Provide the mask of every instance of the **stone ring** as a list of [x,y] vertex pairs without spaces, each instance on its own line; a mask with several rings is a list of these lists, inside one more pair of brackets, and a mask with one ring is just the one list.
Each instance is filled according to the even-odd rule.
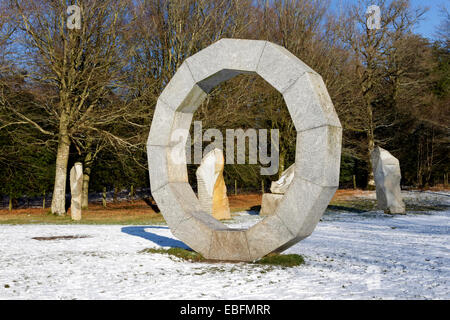
[[[221,39],[185,60],[158,98],[147,144],[147,151],[152,195],[172,232],[175,236],[208,259],[232,261],[252,261],[272,252],[280,252],[309,236],[313,231],[338,187],[341,150],[342,127],[321,76],[286,49],[269,41],[233,39]],[[171,156],[174,143],[171,139],[173,132],[180,129],[189,130],[194,112],[212,89],[222,82],[242,73],[259,75],[283,95],[297,132],[294,178],[274,213],[246,230],[230,228],[202,210],[198,200],[188,181],[186,159],[175,159]]]

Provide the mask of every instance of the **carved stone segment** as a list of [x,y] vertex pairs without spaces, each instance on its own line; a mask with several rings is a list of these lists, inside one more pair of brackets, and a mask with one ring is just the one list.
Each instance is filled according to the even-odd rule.
[[[150,132],[147,143],[147,145],[172,146],[181,143],[180,138],[180,133],[184,133],[187,138],[189,132],[189,128],[194,114],[175,111],[159,98],[156,107],[154,117],[161,121],[152,122]],[[179,132],[173,132],[172,128],[177,128]]]
[[201,163],[196,172],[198,189],[198,197],[203,210],[212,214],[214,218],[221,220],[231,218],[228,199],[226,192],[227,191],[223,176],[224,158],[222,150],[218,149],[214,149],[205,155],[201,162]]
[[268,217],[267,217],[261,222],[253,226],[246,231],[250,254],[250,258],[253,260],[257,259],[271,252],[275,251],[289,241],[294,238],[294,236],[278,216],[273,215]]
[[337,187],[323,187],[316,184],[300,178],[299,179],[296,174],[295,178],[287,192],[284,196],[276,211],[276,215],[280,218],[295,237],[300,237],[304,238],[309,236],[319,221],[329,202],[336,191]]
[[[257,259],[273,251],[281,251],[311,234],[318,222],[338,185],[342,129],[325,86],[320,76],[294,55],[281,46],[266,41],[233,39],[222,39],[185,60],[163,91],[157,104],[147,145],[151,187],[154,198],[174,235],[198,252],[211,259],[247,261]],[[228,204],[225,200],[226,190],[224,183],[216,177],[217,171],[214,164],[213,181],[199,181],[199,198],[209,194],[207,201],[197,199],[187,182],[185,155],[169,159],[168,154],[173,148],[169,138],[179,129],[189,128],[193,113],[207,95],[214,87],[239,73],[256,73],[282,93],[297,131],[295,174],[275,213],[247,230],[231,230],[210,215],[222,207],[229,213]],[[212,196],[217,191],[217,197]]]
[[164,89],[159,98],[172,108],[175,111],[180,111],[188,113],[193,113],[203,101],[206,97],[206,93],[196,84],[193,78],[188,66],[185,61],[178,69],[176,73],[172,78]]
[[173,147],[155,146],[147,145],[147,154],[149,165],[155,168],[155,170],[149,169],[151,190],[154,192],[170,182],[188,182],[188,178],[186,164],[186,154],[181,150],[177,150]]
[[265,41],[256,40],[252,41],[236,39],[222,39],[185,60],[190,69],[194,78],[197,82],[206,92],[210,92],[217,85],[241,73],[252,73],[256,72],[259,59],[266,43]]
[[302,178],[325,187],[337,187],[339,183],[340,160],[341,154],[341,146],[342,128],[333,126],[322,126],[297,133],[295,171],[295,178]]
[[274,214],[277,208],[283,197],[283,194],[264,193],[262,197],[261,208],[259,215],[261,216],[265,216]]
[[76,220],[77,221],[81,220],[82,216],[81,206],[82,198],[82,192],[83,172],[82,163],[78,162],[73,165],[70,171],[70,177],[71,199],[71,216],[72,220]]
[[402,199],[400,186],[401,176],[400,165],[398,160],[386,150],[380,147],[376,147],[371,154],[371,158],[376,188],[377,204],[379,209],[385,210],[385,212],[395,214],[405,214],[405,206]]
[[[157,204],[161,212],[164,212],[164,217],[171,230],[176,230],[181,221],[191,218],[194,212],[201,211],[200,205],[192,189],[188,183],[169,183],[152,193],[152,195]],[[179,201],[179,199],[185,199],[188,201]]]
[[208,257],[209,259],[224,260],[249,261],[251,260],[246,236],[245,230],[229,229],[231,230],[223,230],[214,232],[212,236],[211,245]]
[[306,72],[314,73],[314,70],[313,70],[285,48],[273,43],[267,42],[267,43],[261,56],[256,72],[281,93],[282,93],[297,81],[300,76]]
[[[284,99],[288,108],[297,131],[302,131],[317,127],[328,125],[332,126],[341,127],[341,125],[332,103],[331,99],[327,91],[321,76],[315,73],[306,72],[300,76],[293,85],[288,88],[283,94]],[[298,105],[303,105],[300,109]]]

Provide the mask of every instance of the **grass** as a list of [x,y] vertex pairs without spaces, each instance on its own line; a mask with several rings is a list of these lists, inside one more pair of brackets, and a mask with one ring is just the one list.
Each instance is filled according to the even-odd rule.
[[158,249],[152,248],[149,248],[142,250],[138,253],[149,253],[166,254],[185,260],[193,262],[205,262],[206,260],[202,255],[194,251],[192,251],[180,248],[174,248],[164,249],[160,248]]
[[[165,224],[165,220],[161,214],[155,212],[144,200],[136,200],[134,201],[124,201],[117,203],[108,203],[106,209],[100,204],[94,203],[90,203],[88,210],[82,210],[82,221],[73,221],[70,216],[70,210],[67,215],[61,216],[51,214],[49,209],[35,208],[21,208],[10,211],[3,209],[0,210],[0,224],[8,224],[12,225],[23,224],[56,224],[60,225],[71,224],[91,224],[122,225],[137,225],[160,224]],[[249,210],[254,206],[260,204],[261,199],[261,195],[257,194],[245,194],[235,196],[233,195],[229,196],[231,212],[235,212]]]
[[[159,249],[152,248],[149,248],[139,251],[139,253],[146,253],[167,254],[170,256],[176,257],[186,261],[195,262],[217,263],[218,262],[226,262],[228,261],[209,260],[205,258],[200,254],[194,251],[184,249],[180,248],[171,248],[167,249],[157,248]],[[304,259],[301,255],[293,254],[286,254],[272,253],[260,259],[250,263],[254,264],[263,265],[279,266],[284,267],[293,267],[298,266],[304,264]]]
[[301,265],[305,263],[304,259],[301,255],[295,254],[287,254],[271,253],[254,262],[256,264],[267,265],[287,267],[293,267]]
[[60,225],[73,224],[86,224],[93,225],[97,224],[106,225],[136,225],[159,224],[165,223],[163,216],[126,216],[124,215],[107,217],[101,216],[94,216],[88,217],[84,215],[81,221],[73,221],[69,215],[62,216],[58,216],[51,214],[44,215],[19,215],[10,216],[0,215],[0,224],[8,224],[12,225],[21,224],[56,224]]
[[[345,211],[361,213],[369,211],[377,210],[377,204],[376,200],[366,199],[354,199],[350,200],[332,200],[327,208],[338,211]],[[407,213],[414,212],[420,212],[439,211],[448,210],[448,206],[444,204],[432,205],[414,203],[409,201],[409,199],[403,199],[405,204]]]
[[364,199],[354,199],[350,200],[332,200],[329,205],[329,208],[332,209],[340,211],[351,211],[362,212],[371,211],[376,209],[376,200]]
[[[6,209],[0,209],[0,224],[86,224],[131,225],[164,224],[165,220],[161,214],[156,212],[143,200],[136,200],[134,201],[123,201],[119,203],[108,203],[106,209],[97,203],[91,203],[88,210],[83,211],[81,221],[72,221],[69,214],[62,216],[52,215],[48,209],[32,208],[27,208],[13,209],[11,212]],[[342,189],[337,191],[329,205],[329,209],[337,212],[341,212],[345,211],[359,213],[376,210],[376,200],[364,198],[366,191],[349,189]],[[238,195],[229,195],[230,211],[234,217],[236,212],[252,210],[258,210],[261,203],[261,194],[240,194]],[[449,206],[445,204],[434,205],[425,203],[417,204],[409,201],[405,198],[406,209],[408,213],[418,213],[432,211],[448,210]]]
[[51,214],[49,209],[32,208],[20,209],[15,209],[10,212],[7,210],[0,210],[0,224],[57,224],[61,225],[68,224],[101,224],[132,225],[161,224],[166,223],[162,215],[153,211],[144,201],[135,201],[134,203],[126,202],[115,204],[108,204],[107,209],[97,204],[90,205],[89,209],[82,212],[82,221],[73,221],[70,216],[70,212],[66,215],[60,216]]

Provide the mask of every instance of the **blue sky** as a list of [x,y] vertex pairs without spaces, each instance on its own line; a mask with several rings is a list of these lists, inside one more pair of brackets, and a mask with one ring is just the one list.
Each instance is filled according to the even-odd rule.
[[[439,11],[439,7],[445,6],[450,11],[450,0],[411,0],[412,5],[415,7],[427,7],[430,9],[424,14],[422,22],[421,20],[419,24],[414,31],[428,38],[435,38],[436,27],[440,24],[443,19]],[[334,7],[338,7],[340,3],[355,3],[359,0],[331,0],[331,5]],[[376,2],[374,0],[374,5]]]
[[426,37],[433,38],[436,31],[436,27],[440,24],[443,19],[444,18],[440,15],[439,8],[445,5],[448,10],[449,8],[450,0],[428,0],[424,1],[416,0],[412,0],[413,5],[418,6],[424,6],[429,8],[428,12],[425,13],[424,20],[420,22],[420,24],[415,31],[421,34]]

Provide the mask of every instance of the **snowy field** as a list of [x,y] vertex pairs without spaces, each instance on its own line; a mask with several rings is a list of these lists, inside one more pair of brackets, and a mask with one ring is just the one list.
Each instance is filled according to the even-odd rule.
[[[0,225],[0,299],[450,299],[450,193],[431,193],[406,192],[404,196],[407,202],[441,206],[446,209],[441,211],[413,212],[405,216],[388,216],[379,211],[365,212],[328,210],[312,235],[285,252],[299,254],[305,256],[306,264],[298,267],[284,269],[280,267],[261,266],[243,263],[238,264],[216,263],[212,264],[187,262],[159,254],[139,253],[142,249],[185,245],[173,237],[167,226],[71,225]],[[259,221],[259,216],[242,212],[232,223],[233,227],[247,227]],[[39,241],[31,238],[74,235],[87,237],[68,240]]]

